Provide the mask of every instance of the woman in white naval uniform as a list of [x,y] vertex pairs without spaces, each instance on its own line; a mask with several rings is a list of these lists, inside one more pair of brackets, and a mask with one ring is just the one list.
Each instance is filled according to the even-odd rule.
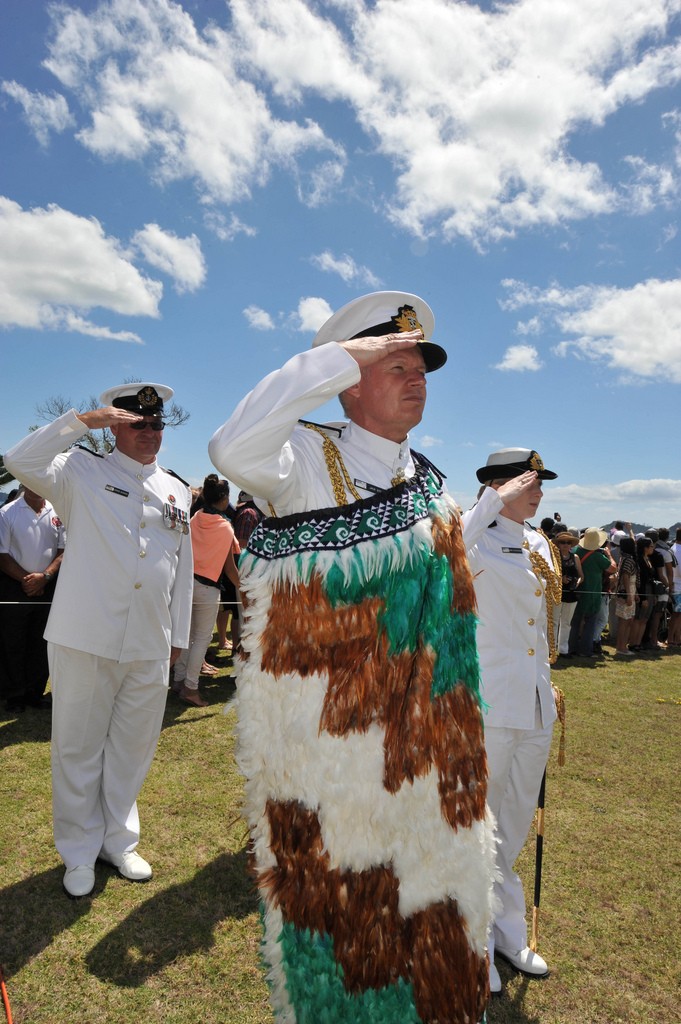
[[531,978],[548,974],[547,962],[528,948],[524,892],[513,865],[525,842],[534,814],[543,773],[548,759],[556,710],[550,679],[546,605],[560,593],[560,576],[556,576],[547,539],[524,522],[535,515],[542,496],[541,481],[557,477],[545,468],[534,450],[514,448],[494,452],[477,474],[479,481],[486,485],[475,506],[463,515],[465,542],[473,575],[479,613],[478,646],[482,677],[482,696],[488,708],[484,716],[485,744],[488,761],[488,803],[497,821],[497,865],[502,877],[494,887],[501,906],[495,918],[488,945],[490,960],[490,991],[499,992],[502,985],[494,963],[495,952]]

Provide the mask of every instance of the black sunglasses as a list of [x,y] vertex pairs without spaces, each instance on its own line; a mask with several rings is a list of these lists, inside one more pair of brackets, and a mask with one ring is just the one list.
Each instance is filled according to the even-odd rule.
[[164,430],[165,425],[164,421],[139,421],[129,424],[130,428],[134,430],[141,431],[147,428],[147,427],[156,432]]

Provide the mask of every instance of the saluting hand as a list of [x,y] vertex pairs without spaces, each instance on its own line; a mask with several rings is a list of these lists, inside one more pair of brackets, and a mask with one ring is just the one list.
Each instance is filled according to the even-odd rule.
[[528,471],[501,484],[496,487],[497,492],[505,505],[511,503],[531,489],[538,477],[537,471]]
[[77,413],[78,418],[90,429],[98,429],[122,423],[127,423],[136,422],[143,419],[143,417],[132,412],[112,406],[109,406],[86,412]]
[[374,364],[393,352],[400,348],[412,348],[419,342],[424,340],[423,330],[418,329],[413,331],[374,337],[364,337],[338,342],[355,360],[361,368]]

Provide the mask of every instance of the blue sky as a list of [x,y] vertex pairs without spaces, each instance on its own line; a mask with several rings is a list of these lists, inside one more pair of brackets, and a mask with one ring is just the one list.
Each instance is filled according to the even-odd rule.
[[[191,416],[187,426],[165,434],[161,461],[195,484],[210,470],[207,440],[254,382],[308,344],[326,315],[356,296],[377,288],[410,290],[424,297],[435,311],[435,339],[449,351],[448,365],[429,379],[428,409],[411,442],[446,472],[450,489],[465,508],[475,499],[475,471],[496,447],[535,447],[559,479],[546,485],[541,515],[558,511],[568,525],[589,526],[620,518],[662,526],[681,520],[681,483],[677,450],[681,372],[681,284],[678,228],[681,175],[681,0],[519,0],[507,3],[457,3],[450,0],[307,0],[111,0],[56,4],[2,0],[0,44],[0,343],[3,347],[1,452],[38,422],[35,405],[56,394],[76,404],[129,377],[168,383]],[[340,418],[335,402],[318,416]]]

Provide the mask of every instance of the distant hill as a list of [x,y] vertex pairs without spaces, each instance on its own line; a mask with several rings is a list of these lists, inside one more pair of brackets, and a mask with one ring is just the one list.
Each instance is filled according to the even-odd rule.
[[[642,533],[651,528],[656,528],[663,524],[646,524],[632,523],[632,527],[634,534]],[[669,526],[670,536],[673,542],[677,528],[681,528],[681,522],[678,522],[673,525]],[[609,532],[614,526],[615,521],[612,521],[600,528]]]

